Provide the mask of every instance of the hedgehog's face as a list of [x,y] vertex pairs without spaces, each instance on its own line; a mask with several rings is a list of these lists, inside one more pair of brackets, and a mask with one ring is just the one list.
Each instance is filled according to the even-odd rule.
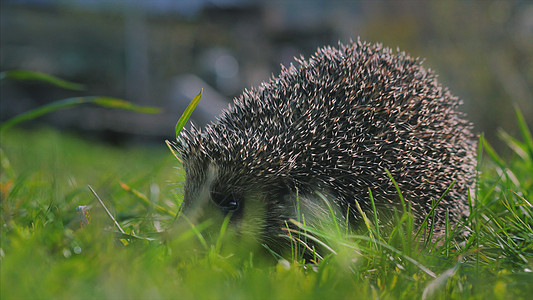
[[[290,221],[305,218],[307,225],[324,227],[324,224],[331,224],[331,212],[325,204],[325,196],[318,196],[315,192],[301,191],[297,194],[296,189],[290,182],[271,180],[267,181],[247,176],[235,176],[240,173],[207,159],[198,157],[190,157],[184,163],[186,174],[186,180],[184,190],[184,213],[193,223],[199,224],[209,219],[211,228],[203,233],[205,238],[216,237],[225,218],[229,218],[229,230],[236,235],[240,248],[251,249],[266,243],[271,250],[280,251],[290,249],[290,241],[287,227],[297,229]],[[335,211],[337,216],[343,216],[334,201],[329,205]],[[298,219],[298,210],[301,215]]]
[[186,176],[184,202],[184,213],[192,222],[198,224],[211,219],[211,230],[207,230],[207,235],[218,232],[225,217],[231,218],[229,229],[244,243],[249,247],[256,246],[266,243],[274,249],[281,249],[288,241],[286,237],[287,233],[282,228],[286,227],[285,221],[296,217],[296,211],[289,191],[281,185],[263,183],[259,183],[250,178],[242,177],[236,178],[234,172],[212,162],[197,158],[193,158],[184,162]]

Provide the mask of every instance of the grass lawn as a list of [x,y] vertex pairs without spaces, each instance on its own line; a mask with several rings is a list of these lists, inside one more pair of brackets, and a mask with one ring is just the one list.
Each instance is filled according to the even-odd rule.
[[[1,140],[0,299],[321,299],[407,298],[416,299],[533,299],[533,144],[522,129],[523,137],[516,139],[504,136],[516,155],[504,161],[488,148],[483,154],[479,187],[473,193],[470,216],[461,226],[470,233],[463,238],[450,229],[450,237],[438,243],[419,243],[410,213],[397,216],[395,226],[385,234],[377,229],[372,215],[368,215],[369,225],[360,232],[336,233],[308,230],[309,234],[328,246],[317,263],[305,263],[296,249],[280,258],[265,251],[248,251],[237,246],[240,241],[226,232],[221,224],[203,223],[192,229],[176,230],[182,193],[183,171],[164,143],[152,148],[116,148],[49,129],[25,130],[12,128],[2,133]],[[125,232],[121,234],[89,189],[89,184],[104,202]],[[202,238],[202,229],[209,226],[224,234],[212,243]],[[82,226],[77,206],[88,206],[89,224]]]

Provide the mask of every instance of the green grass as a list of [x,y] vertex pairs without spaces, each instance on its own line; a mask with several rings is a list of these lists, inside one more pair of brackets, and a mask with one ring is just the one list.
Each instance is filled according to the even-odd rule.
[[[1,137],[1,198],[0,299],[295,299],[299,298],[334,299],[384,298],[469,299],[529,299],[533,293],[533,147],[529,144],[527,132],[522,125],[522,137],[516,140],[502,133],[517,155],[505,161],[489,148],[482,160],[479,186],[472,195],[470,218],[461,226],[471,233],[463,238],[450,227],[449,238],[438,243],[420,243],[409,211],[398,213],[395,227],[388,229],[376,226],[379,221],[375,214],[366,214],[365,227],[359,232],[345,232],[336,224],[331,232],[301,226],[302,230],[290,234],[303,240],[316,239],[326,245],[317,264],[304,264],[297,246],[281,260],[260,251],[251,252],[238,247],[238,241],[223,224],[203,223],[192,229],[178,226],[181,195],[182,170],[164,143],[154,148],[115,148],[50,130],[5,130]],[[126,233],[122,236],[90,191],[88,185],[94,188]],[[90,224],[81,227],[76,208],[82,205],[90,205]],[[225,236],[211,243],[202,236],[204,227],[210,227]]]

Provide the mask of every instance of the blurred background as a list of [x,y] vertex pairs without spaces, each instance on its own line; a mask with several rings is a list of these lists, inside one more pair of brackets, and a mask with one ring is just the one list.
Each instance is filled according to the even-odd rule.
[[498,146],[497,129],[502,128],[512,133],[517,130],[514,106],[519,106],[531,129],[533,122],[533,5],[531,1],[304,1],[214,0],[161,0],[141,1],[106,0],[1,0],[1,22],[0,71],[23,69],[43,72],[86,85],[87,91],[73,92],[42,84],[4,80],[1,85],[0,121],[53,101],[73,96],[102,95],[122,98],[136,104],[162,107],[164,112],[158,115],[147,115],[88,106],[53,113],[24,126],[49,126],[118,144],[131,143],[162,143],[163,139],[173,139],[175,123],[191,99],[203,88],[204,96],[192,118],[194,123],[201,125],[212,119],[235,97],[242,93],[243,89],[258,85],[280,72],[280,64],[289,65],[297,55],[308,57],[319,47],[358,38],[403,50],[414,56],[425,57],[425,65],[439,73],[440,82],[465,102],[462,109],[474,123],[476,133],[484,132],[490,142]]

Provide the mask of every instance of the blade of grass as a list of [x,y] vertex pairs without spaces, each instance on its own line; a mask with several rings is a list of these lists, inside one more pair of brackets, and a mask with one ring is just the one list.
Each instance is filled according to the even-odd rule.
[[178,150],[175,145],[171,142],[167,140],[165,140],[165,142],[167,145],[167,146],[173,155],[179,162],[183,164],[183,162],[179,156],[177,152]]
[[[377,240],[374,241],[379,244],[379,245],[399,255],[407,260],[424,272],[433,278],[437,278],[436,274],[428,268],[416,260],[397,249],[384,242]],[[335,238],[325,233],[317,231],[316,229],[310,228],[306,228],[308,232],[307,237],[317,242],[323,246],[332,253],[336,255],[337,253],[335,250],[328,246],[317,238],[311,235],[322,236],[322,237],[335,239]],[[359,249],[354,245],[356,244],[341,242],[343,241],[338,240],[338,244],[353,250],[357,252],[355,253],[361,254]],[[367,241],[372,242],[371,238],[367,236],[357,235],[353,235],[349,237],[351,238],[358,239]],[[291,222],[300,228],[303,228],[303,224],[299,223],[293,219],[289,220]],[[292,232],[296,230],[291,229]]]
[[89,188],[93,194],[94,195],[105,210],[108,215],[113,221],[114,223],[118,228],[122,234],[125,234],[124,230],[121,227],[116,220],[112,215],[103,202],[98,195],[90,185],[89,184]]
[[155,210],[160,213],[170,216],[174,218],[177,214],[169,210],[164,207],[154,203],[148,199],[148,197],[139,191],[131,187],[123,182],[119,182],[120,185],[122,189],[130,193],[136,197],[137,199],[141,200],[141,203],[147,207],[153,208]]
[[532,206],[533,208],[533,205],[527,200],[525,198],[514,191],[510,191],[514,194],[520,199],[527,205],[531,208]]
[[500,157],[493,148],[483,136],[480,138],[483,146],[483,148],[485,151],[489,156],[500,168],[505,169],[507,168],[507,166],[504,160],[500,158]]
[[194,225],[189,219],[184,216],[180,217],[186,221],[191,228],[188,230],[182,233],[174,239],[174,242],[181,242],[187,240],[193,236],[196,236],[204,248],[204,249],[208,249],[207,243],[202,234],[201,233],[203,230],[213,225],[213,223],[212,219],[209,219],[197,225]]
[[[500,167],[505,164],[499,157],[488,143],[487,144],[483,132],[480,136],[480,141],[478,145],[477,154],[476,177],[476,187],[475,196],[472,208],[476,213],[474,213],[471,219],[469,218],[472,225],[473,233],[472,232],[473,239],[467,241],[467,246],[469,246],[469,242],[472,242],[473,247],[479,248],[480,244],[480,232],[481,228],[480,223],[481,203],[485,203],[480,201],[481,189],[482,188],[480,180],[481,178],[481,164],[483,160],[483,149],[488,149],[484,146],[488,146],[497,159],[500,159]],[[480,269],[480,251],[475,251],[475,275],[479,277]],[[467,247],[464,248],[468,249]]]
[[277,260],[283,259],[283,255],[282,257],[281,255],[277,253],[268,246],[268,244],[261,244],[261,246],[265,248],[273,257]]
[[322,199],[328,208],[329,211],[331,215],[331,217],[334,223],[335,229],[339,237],[343,236],[342,235],[342,232],[337,221],[337,218],[333,209],[331,205],[324,195],[320,192],[318,191],[314,192]]
[[[192,232],[198,239],[204,248],[204,249],[208,249],[208,247],[207,243],[205,239],[201,233],[201,229],[202,230],[212,225],[212,221],[211,219],[207,220],[202,223],[198,225],[196,225],[192,222],[184,215],[183,216],[182,214],[181,219],[185,220],[191,228]],[[183,239],[188,238],[188,235],[182,237]],[[189,231],[185,232],[189,234]]]
[[[317,243],[323,247],[327,250],[336,255],[338,253],[334,250],[324,242],[313,236],[308,233],[306,233],[296,230],[288,228],[283,228],[283,230],[287,230],[288,232],[292,232],[300,234],[305,236],[309,239]],[[304,225],[300,223],[293,219],[288,220],[299,227],[300,227]]]
[[64,89],[80,91],[85,90],[85,86],[84,85],[67,81],[51,75],[35,71],[23,70],[14,70],[8,71],[0,72],[0,80],[11,79],[21,81],[38,81],[50,84]]
[[[524,222],[517,213],[517,212],[514,206],[518,204],[516,202],[513,206],[513,204],[511,204],[511,200],[510,202],[505,195],[504,195],[501,200],[501,201],[510,213],[516,223],[522,225],[521,227],[524,232],[526,231],[526,230],[533,234],[533,229]],[[509,191],[513,194],[523,199],[522,197],[521,197],[513,191]]]
[[415,239],[419,237],[418,236],[423,228],[424,225],[432,214],[433,214],[436,209],[436,208],[444,197],[450,190],[454,185],[456,181],[453,181],[439,198],[432,206],[431,210],[426,214],[423,221],[420,226],[415,235]]
[[139,106],[125,100],[116,98],[108,97],[103,97],[98,96],[94,97],[87,97],[87,103],[92,103],[104,107],[118,109],[128,110],[140,113],[151,114],[156,114],[161,112],[161,108],[146,106]]
[[[301,214],[299,196],[299,190],[300,189],[296,188],[296,201],[297,217],[297,221],[299,222],[303,222],[305,225],[305,217]],[[306,248],[310,247],[306,244],[307,242],[304,236],[304,241],[302,241],[302,243]],[[297,240],[299,240],[301,237],[302,236],[298,236]]]
[[499,129],[501,130],[498,130],[498,135],[500,139],[504,141],[507,145],[509,147],[519,156],[524,160],[528,159],[527,146],[523,143],[513,137],[503,130]]
[[297,217],[297,221],[300,222],[301,222],[301,214],[300,210],[299,195],[299,190],[300,189],[296,188],[296,201]]
[[159,241],[159,239],[147,237],[140,236],[132,234],[121,233],[115,232],[115,236],[119,238],[120,239],[139,240],[145,240],[151,242],[155,242]]
[[445,237],[446,249],[446,257],[450,257],[450,250],[449,239],[448,239],[450,235],[450,212],[448,208],[446,208],[446,231],[444,237]]
[[405,200],[397,183],[394,179],[392,175],[388,169],[385,169],[386,172],[388,176],[393,183],[396,189],[401,201],[402,207],[404,213],[407,213],[407,210]]
[[142,113],[159,113],[160,109],[153,107],[138,106],[124,100],[115,98],[107,97],[92,96],[88,97],[77,97],[60,100],[40,107],[21,114],[10,119],[0,125],[0,130],[4,130],[20,123],[31,120],[46,114],[57,110],[90,103],[109,108],[129,110]]
[[531,158],[532,160],[533,158],[533,138],[531,132],[528,127],[526,122],[521,112],[517,106],[515,106],[515,110],[516,116],[521,133],[526,144],[529,150],[529,154]]
[[376,236],[378,239],[383,240],[382,236],[381,238],[380,227],[378,222],[378,218],[377,211],[374,199],[372,192],[370,188],[368,188],[369,196],[372,205],[373,215],[375,224]]
[[295,238],[293,238],[291,230],[286,220],[285,222],[285,228],[282,229],[285,230],[286,230],[288,235],[289,240],[291,241],[290,246],[291,246],[291,250],[290,252],[292,257],[291,258],[292,261],[295,261],[297,256],[297,251],[298,245]]
[[195,97],[193,99],[189,104],[184,112],[181,116],[176,125],[176,130],[175,128],[176,134],[176,139],[179,135],[179,134],[183,128],[201,99],[203,93],[203,89],[201,89],[200,93]]
[[216,241],[215,248],[215,253],[219,254],[222,244],[223,238],[227,229],[227,227],[231,218],[232,214],[231,213],[227,215],[226,216],[222,224],[220,230],[218,237]]
[[455,265],[454,267],[445,271],[436,278],[429,283],[425,288],[422,295],[422,300],[427,299],[433,299],[436,295],[437,291],[444,288],[449,280],[455,275],[459,265]]
[[357,199],[354,199],[356,206],[357,209],[359,213],[362,217],[364,221],[366,227],[368,231],[369,236],[373,242],[374,245],[378,245],[375,242],[374,232],[375,232],[374,226],[372,225],[370,220],[366,215],[366,214],[362,209]]
[[[435,273],[416,260],[409,256],[405,254],[401,251],[393,247],[386,243],[379,241],[375,241],[378,243],[384,248],[385,248],[399,255],[404,258],[408,261],[410,262],[432,278],[436,278],[437,277]],[[351,237],[354,238],[363,240],[370,241],[370,237],[364,236],[355,235]],[[358,250],[354,245],[349,244],[345,243],[340,244],[351,249]]]

